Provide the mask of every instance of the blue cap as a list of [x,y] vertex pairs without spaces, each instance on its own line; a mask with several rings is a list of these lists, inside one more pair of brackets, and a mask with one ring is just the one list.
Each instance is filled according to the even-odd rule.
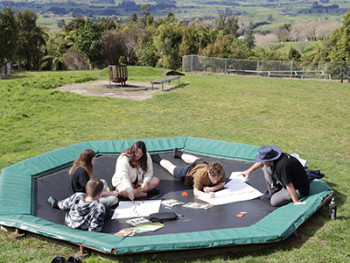
[[262,146],[262,147],[258,149],[258,153],[255,158],[255,162],[263,162],[272,161],[277,159],[281,156],[282,152],[280,148],[278,146],[274,145],[268,145],[266,146]]

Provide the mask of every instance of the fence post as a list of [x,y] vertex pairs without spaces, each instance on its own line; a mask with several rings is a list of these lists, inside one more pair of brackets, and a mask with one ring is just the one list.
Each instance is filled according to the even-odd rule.
[[227,57],[225,60],[225,77],[227,74]]
[[184,60],[185,56],[182,56],[182,72],[184,72]]
[[259,71],[259,66],[260,62],[261,61],[257,60],[257,66],[256,71]]
[[204,57],[204,73],[206,73],[206,57]]
[[293,61],[291,61],[291,68],[290,77],[292,77],[293,73],[292,74],[293,70]]
[[191,63],[190,72],[194,71],[193,70],[193,55],[191,55]]

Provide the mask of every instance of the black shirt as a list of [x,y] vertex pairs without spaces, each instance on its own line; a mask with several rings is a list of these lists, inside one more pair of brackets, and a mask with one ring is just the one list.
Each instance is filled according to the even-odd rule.
[[282,153],[281,157],[274,161],[274,165],[272,167],[273,176],[277,179],[284,188],[290,183],[292,183],[295,189],[298,190],[304,196],[308,195],[309,191],[309,184],[308,180],[307,175],[304,168],[298,160],[292,156],[288,154]]
[[69,185],[69,189],[70,195],[71,195],[77,192],[81,192],[86,193],[86,191],[85,187],[87,183],[90,179],[88,172],[83,168],[78,166],[72,173],[69,177],[70,182]]

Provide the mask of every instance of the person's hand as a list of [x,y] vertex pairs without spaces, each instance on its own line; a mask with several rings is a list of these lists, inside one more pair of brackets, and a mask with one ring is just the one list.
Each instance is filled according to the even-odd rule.
[[250,174],[246,171],[244,171],[239,175],[245,177],[245,179],[249,179],[248,178]]
[[141,186],[141,190],[144,192],[146,192],[148,190],[149,186],[148,182],[145,181]]
[[305,200],[304,202],[296,201],[298,202],[294,202],[294,205],[302,205],[306,204]]
[[204,188],[203,186],[203,190],[206,194],[207,193],[213,192],[212,191],[211,187],[209,187],[205,186]]
[[131,201],[135,200],[134,199],[134,195],[133,192],[128,192],[128,196]]
[[118,190],[113,191],[112,192],[111,191],[112,195],[117,196],[119,196],[119,194]]
[[213,192],[209,192],[208,194],[209,198],[214,198],[215,197],[215,193]]

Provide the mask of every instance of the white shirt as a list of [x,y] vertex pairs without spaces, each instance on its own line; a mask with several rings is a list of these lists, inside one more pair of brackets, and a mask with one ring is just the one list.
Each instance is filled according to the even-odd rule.
[[134,183],[137,178],[138,185],[142,185],[145,181],[149,183],[153,176],[153,165],[152,160],[150,154],[146,151],[147,157],[147,163],[148,169],[146,172],[141,169],[143,168],[134,168],[130,165],[129,161],[129,157],[124,154],[120,155],[116,161],[116,165],[115,172],[112,178],[112,185],[115,187],[122,183],[124,187],[128,193],[133,191],[132,183]]

